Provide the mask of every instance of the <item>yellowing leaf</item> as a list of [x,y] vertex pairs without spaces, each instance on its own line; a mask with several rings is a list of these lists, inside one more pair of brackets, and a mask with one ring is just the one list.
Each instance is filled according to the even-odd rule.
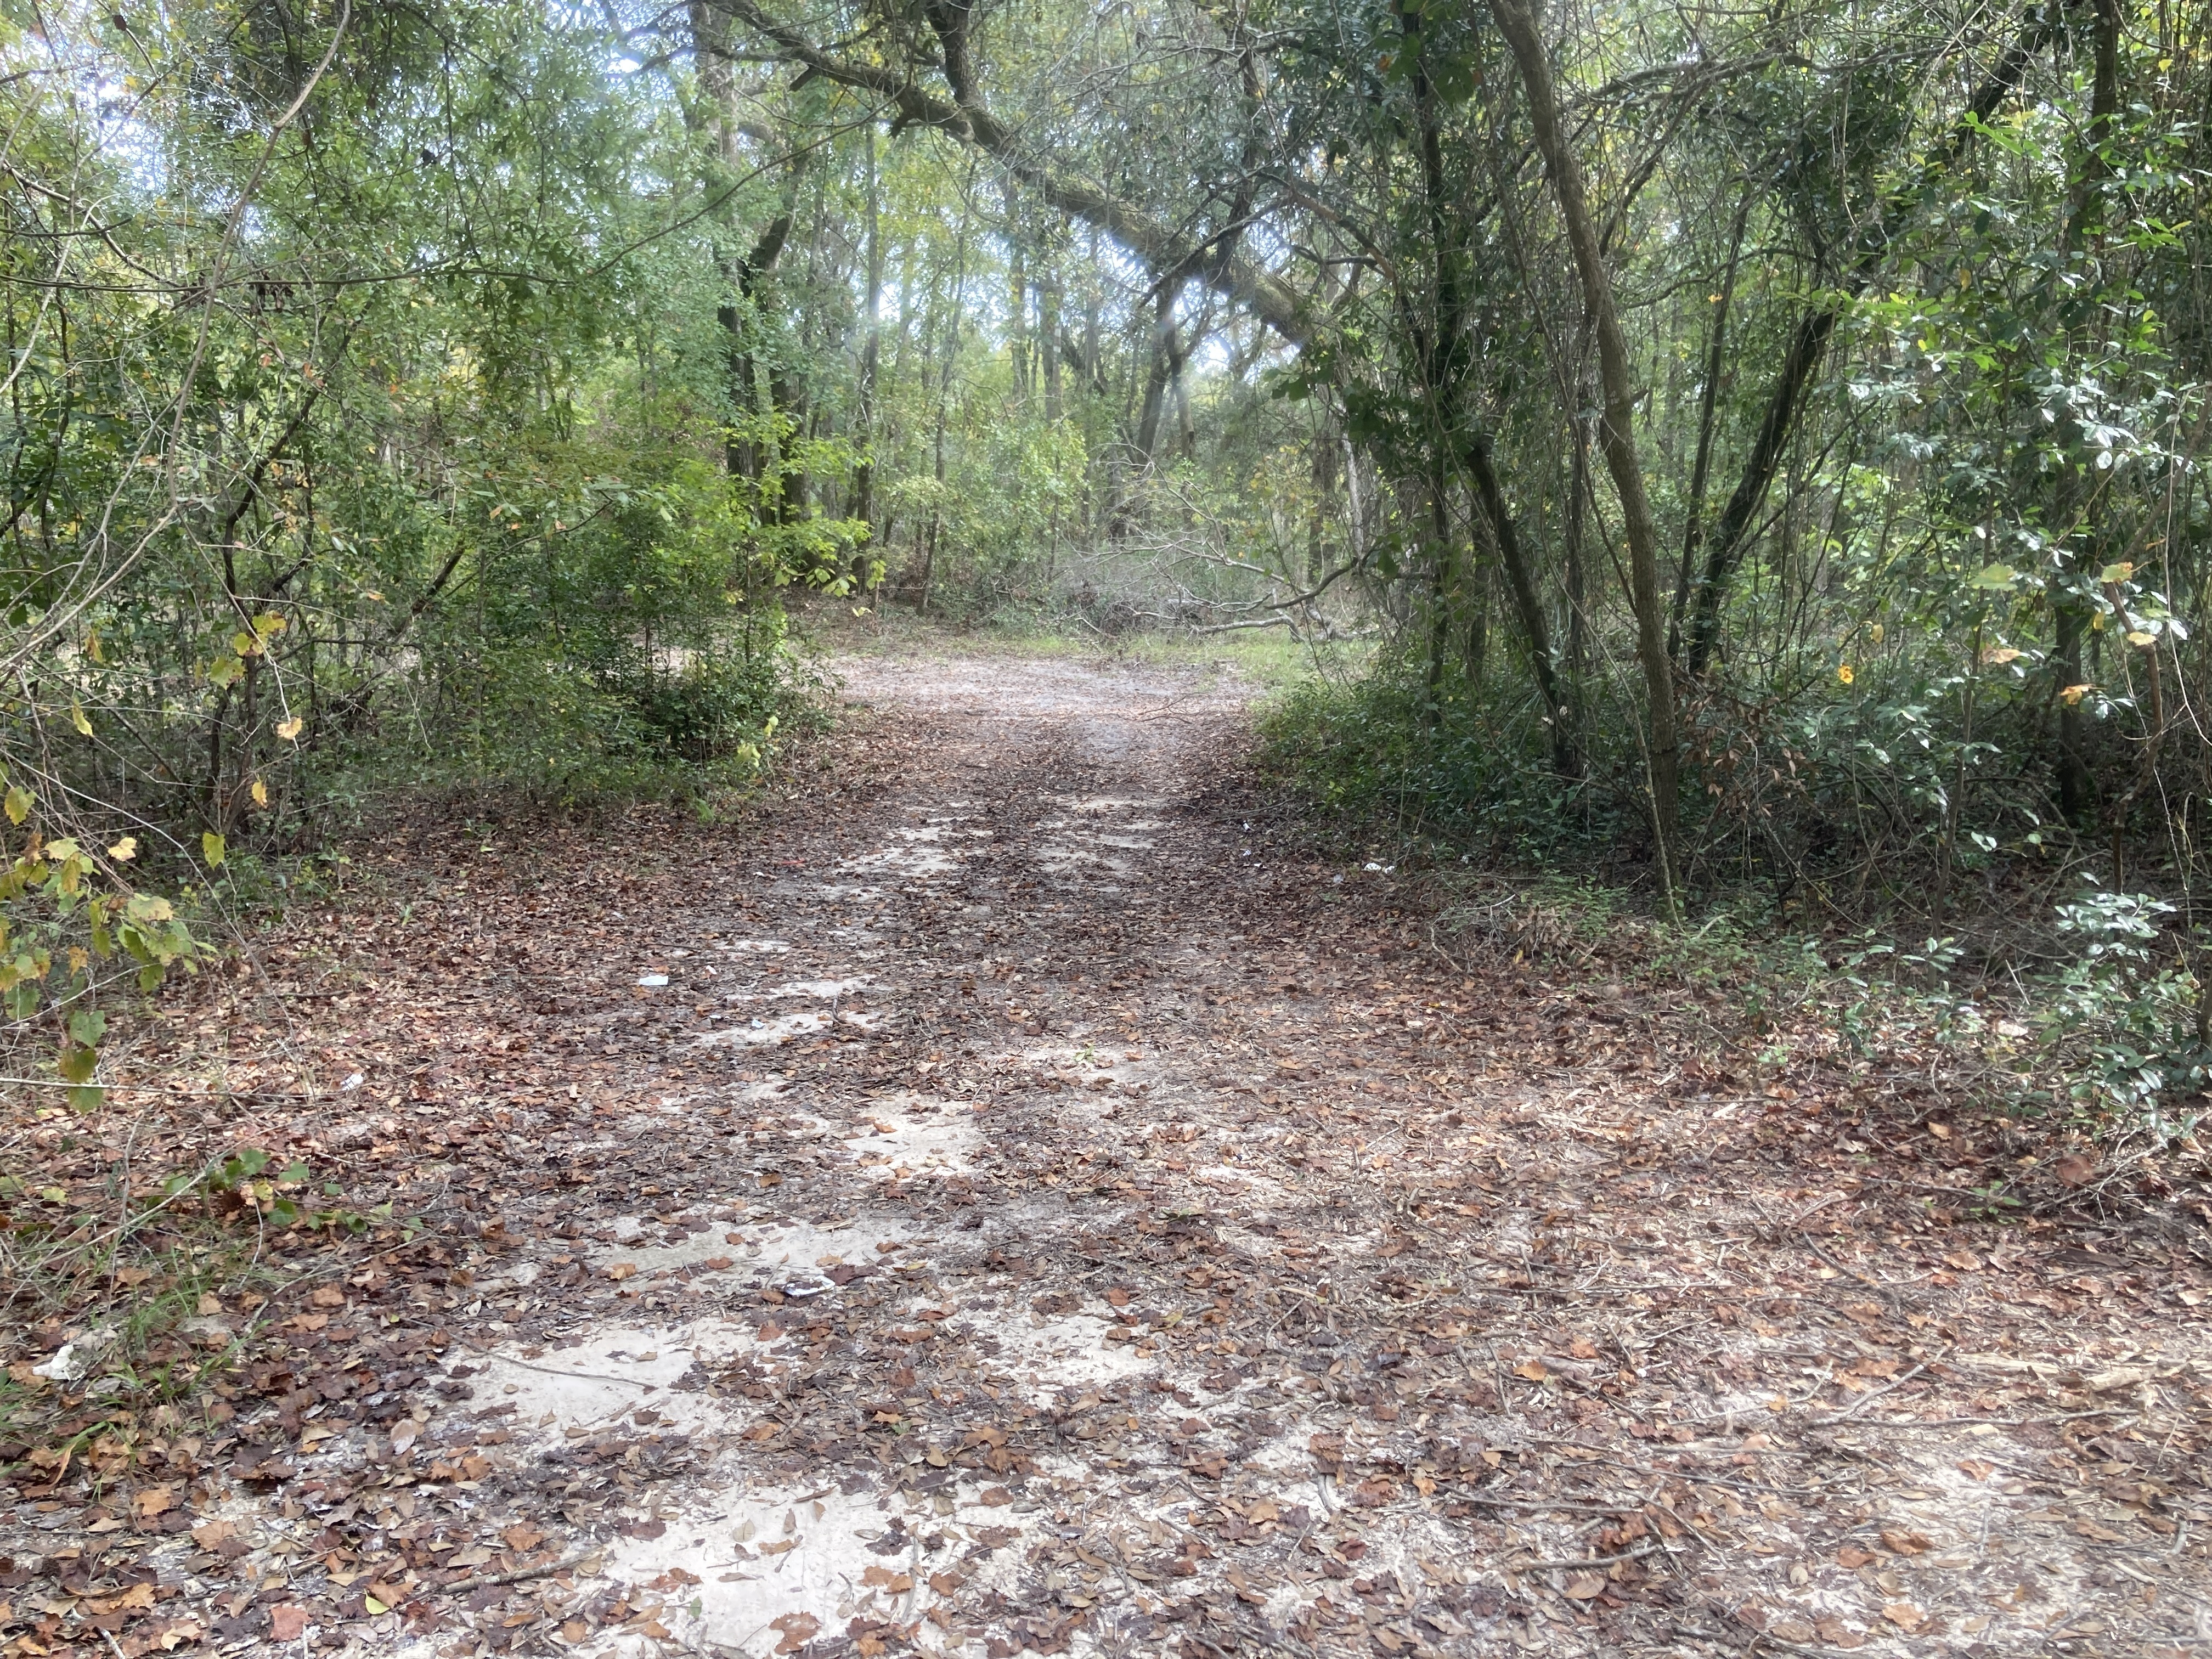
[[1871,626],[1869,632],[1872,642],[1878,646],[1883,642],[1885,636],[1885,629],[1883,624],[1877,623]]
[[256,805],[265,808],[268,805],[269,799],[267,787],[264,781],[258,778],[252,784],[251,795]]
[[24,822],[34,803],[33,796],[20,784],[9,789],[4,799],[4,811],[11,823],[19,825]]
[[79,703],[73,702],[70,708],[71,723],[80,733],[88,737],[94,735],[94,728]]
[[126,836],[106,849],[109,857],[119,862],[127,862],[136,858],[137,844],[134,836]]
[[2139,648],[2148,647],[2155,643],[2155,635],[2142,630],[2130,630],[2125,636],[2128,642]]
[[295,716],[279,724],[276,729],[278,736],[287,741],[295,740],[298,738],[303,727],[303,717]]
[[1852,665],[1847,663],[1838,665],[1838,677],[1840,683],[1847,686],[1854,683],[1855,676]]
[[2100,573],[2099,580],[2103,583],[2115,583],[2128,580],[2132,575],[2135,567],[2131,562],[2121,562],[2106,566]]
[[210,867],[220,867],[224,862],[227,854],[226,839],[212,832],[203,833],[202,842],[204,858]]
[[2000,665],[2010,663],[2021,658],[2024,654],[2020,649],[2006,647],[1990,648],[1984,653],[1982,660],[1985,665]]

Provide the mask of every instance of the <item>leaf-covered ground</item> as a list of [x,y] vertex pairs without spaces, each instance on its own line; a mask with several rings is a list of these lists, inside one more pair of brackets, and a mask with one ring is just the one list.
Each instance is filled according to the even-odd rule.
[[[46,1187],[16,1207],[18,1235],[130,1212],[132,1176],[255,1147],[425,1227],[337,1237],[263,1219],[282,1190],[205,1192],[139,1233],[140,1282],[8,1340],[15,1435],[0,1486],[0,1653],[745,1654],[2195,1654],[2212,1634],[2203,1219],[2172,1200],[2097,1215],[2088,1169],[1910,1074],[1810,1060],[1762,1067],[1729,988],[1600,960],[1574,975],[1492,950],[1471,967],[1387,871],[1325,865],[1242,769],[1247,716],[1235,683],[1200,670],[919,655],[844,662],[852,718],[747,822],[438,820],[357,852],[352,877],[137,1043],[137,1073],[191,1088],[118,1097],[112,1136],[27,1117],[8,1143]],[[167,1334],[120,1336],[112,1309],[167,1289],[199,1297]],[[131,1403],[161,1368],[199,1361],[212,1387],[167,1407]],[[2051,1199],[1996,1225],[1975,1209],[1995,1171]]]

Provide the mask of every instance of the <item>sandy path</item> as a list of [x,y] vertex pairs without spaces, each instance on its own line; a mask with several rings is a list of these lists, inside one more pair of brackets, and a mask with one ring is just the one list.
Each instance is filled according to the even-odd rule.
[[1683,997],[1446,969],[1392,914],[1387,878],[1295,857],[1236,780],[1244,711],[1237,686],[1200,672],[1044,661],[851,659],[839,665],[858,715],[817,780],[761,825],[683,838],[654,877],[582,882],[553,925],[506,866],[471,876],[470,938],[545,937],[418,974],[487,1021],[356,1129],[396,1157],[431,1130],[469,1240],[428,1274],[404,1253],[360,1270],[204,1462],[198,1514],[233,1528],[243,1552],[155,1540],[145,1557],[207,1615],[210,1645],[279,1632],[350,1653],[1481,1653],[2188,1652],[2205,1619],[2203,1331],[2160,1312],[2195,1279],[2172,1252],[2107,1240],[2092,1291],[2057,1233],[1931,1226],[1927,1202],[1869,1180],[1863,1105],[1761,1091],[1693,1057]]

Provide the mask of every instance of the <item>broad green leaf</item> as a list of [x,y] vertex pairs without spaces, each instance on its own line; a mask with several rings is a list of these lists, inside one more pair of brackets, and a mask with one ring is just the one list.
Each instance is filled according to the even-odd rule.
[[221,867],[225,861],[227,848],[225,837],[212,832],[204,832],[201,840],[204,860],[211,867]]

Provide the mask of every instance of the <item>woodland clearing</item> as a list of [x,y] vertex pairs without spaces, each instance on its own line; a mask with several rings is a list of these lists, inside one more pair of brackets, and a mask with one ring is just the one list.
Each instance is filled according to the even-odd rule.
[[[1726,987],[1598,958],[1573,971],[1452,950],[1394,872],[1333,864],[1248,773],[1248,685],[1215,667],[930,649],[841,659],[846,714],[750,817],[713,824],[647,809],[592,823],[442,815],[366,849],[333,895],[299,908],[233,970],[186,988],[110,1059],[126,1083],[80,1146],[52,1116],[9,1131],[59,1181],[113,1182],[115,1133],[153,1170],[260,1148],[392,1212],[361,1236],[266,1228],[251,1264],[134,1361],[213,1358],[213,1390],[145,1409],[104,1395],[98,1303],[10,1337],[19,1437],[0,1501],[0,1652],[662,1653],[2191,1654],[2212,1636],[2206,1261],[2182,1225],[2064,1167],[2051,1146],[1917,1077],[1817,1061],[1761,1066]],[[1974,1201],[2000,1166],[2035,1199],[1997,1225]],[[269,1201],[245,1180],[230,1197],[234,1235]]]

